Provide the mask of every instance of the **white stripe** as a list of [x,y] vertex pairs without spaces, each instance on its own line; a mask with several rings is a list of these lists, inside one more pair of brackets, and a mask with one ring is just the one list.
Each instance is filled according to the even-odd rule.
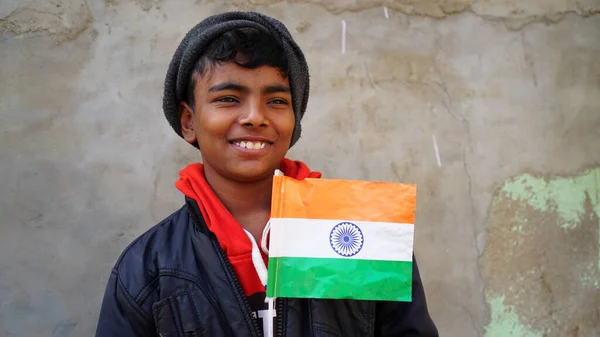
[[[412,261],[414,229],[414,224],[403,224],[379,222],[333,220],[286,218],[271,218],[270,257],[298,257],[321,258],[347,258],[369,260]],[[364,239],[362,248],[355,256],[345,257],[335,252],[330,243],[330,234],[335,226],[343,222],[351,222],[360,228]]]
[[386,19],[387,19],[389,18],[388,9],[385,5],[384,8],[384,14]]

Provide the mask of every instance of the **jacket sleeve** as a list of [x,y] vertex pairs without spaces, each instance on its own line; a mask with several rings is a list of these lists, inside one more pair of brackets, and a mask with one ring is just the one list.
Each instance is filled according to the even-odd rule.
[[377,306],[376,319],[376,336],[385,337],[399,336],[412,337],[439,337],[437,329],[428,312],[425,295],[417,265],[414,255],[413,256],[412,302],[379,302]]
[[141,307],[137,304],[125,288],[119,278],[118,272],[113,270],[106,288],[96,331],[96,337],[152,337],[156,335],[153,322],[150,315],[143,311]]

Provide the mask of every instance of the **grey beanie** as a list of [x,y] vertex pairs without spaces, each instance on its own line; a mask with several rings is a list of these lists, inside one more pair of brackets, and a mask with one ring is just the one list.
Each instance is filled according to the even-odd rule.
[[294,145],[300,137],[301,131],[301,120],[306,110],[309,94],[309,76],[308,65],[302,52],[284,25],[276,19],[254,12],[227,12],[206,18],[190,30],[183,39],[175,52],[169,66],[164,83],[163,111],[170,124],[177,134],[182,137],[178,106],[180,102],[184,100],[189,83],[190,75],[194,68],[195,64],[206,48],[214,39],[229,31],[240,28],[255,28],[273,36],[283,49],[287,60],[293,110],[295,115],[295,124],[290,147]]

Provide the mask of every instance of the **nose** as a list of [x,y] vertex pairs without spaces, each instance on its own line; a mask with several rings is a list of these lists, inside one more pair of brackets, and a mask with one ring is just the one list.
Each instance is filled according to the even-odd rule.
[[242,126],[251,127],[265,127],[269,125],[268,119],[266,115],[265,107],[260,103],[260,100],[256,100],[248,103],[246,108],[240,118],[239,121]]

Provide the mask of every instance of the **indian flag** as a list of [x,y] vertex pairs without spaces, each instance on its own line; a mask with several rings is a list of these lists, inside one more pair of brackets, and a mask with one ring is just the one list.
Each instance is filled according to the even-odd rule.
[[267,297],[407,301],[411,301],[412,289],[412,265],[414,224],[416,197],[416,185],[378,182],[323,179],[307,179],[299,181],[283,176],[274,176],[267,292]]

